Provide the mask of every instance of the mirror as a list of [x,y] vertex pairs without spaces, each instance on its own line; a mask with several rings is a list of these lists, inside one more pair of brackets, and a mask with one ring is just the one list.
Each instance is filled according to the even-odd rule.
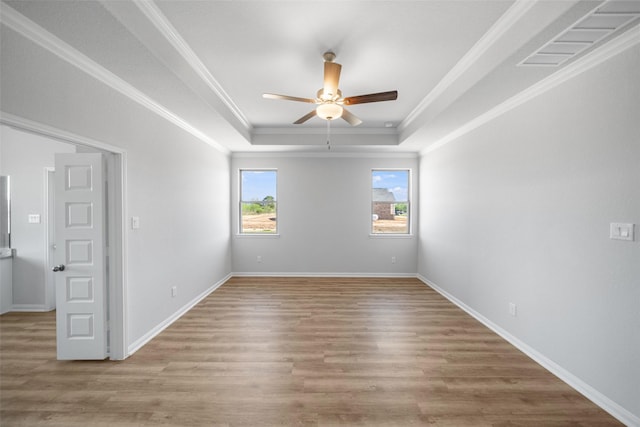
[[11,248],[11,221],[10,216],[11,212],[10,201],[10,176],[0,176],[0,248]]

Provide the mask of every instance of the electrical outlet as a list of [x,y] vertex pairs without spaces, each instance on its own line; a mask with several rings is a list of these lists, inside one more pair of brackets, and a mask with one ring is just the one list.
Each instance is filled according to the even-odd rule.
[[258,255],[256,259],[256,260],[258,263],[262,263],[262,256]]
[[173,286],[172,288],[171,286],[171,295],[172,297],[176,297],[177,295],[177,286]]
[[396,263],[396,256],[392,256],[391,259],[391,263],[394,264]]
[[508,311],[511,316],[516,317],[517,315],[517,307],[515,303],[509,303],[508,307]]

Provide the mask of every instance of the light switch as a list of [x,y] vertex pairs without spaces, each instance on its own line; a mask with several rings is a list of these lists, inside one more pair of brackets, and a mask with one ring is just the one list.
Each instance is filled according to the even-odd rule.
[[33,224],[38,224],[41,222],[39,214],[29,214],[28,217],[28,223]]
[[633,241],[634,239],[634,224],[626,223],[610,223],[610,239]]
[[131,217],[131,228],[134,229],[139,229],[140,227],[140,218],[136,216],[132,216],[134,217]]

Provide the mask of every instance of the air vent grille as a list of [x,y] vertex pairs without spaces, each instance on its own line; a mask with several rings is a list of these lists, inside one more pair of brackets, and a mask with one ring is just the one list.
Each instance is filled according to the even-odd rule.
[[604,39],[625,27],[640,17],[640,1],[608,1],[588,14],[573,25],[565,30],[521,62],[518,66],[559,66],[590,48],[595,46]]

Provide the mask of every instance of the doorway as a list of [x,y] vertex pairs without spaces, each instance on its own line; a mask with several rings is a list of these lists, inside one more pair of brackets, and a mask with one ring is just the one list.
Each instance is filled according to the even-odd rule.
[[[120,148],[76,135],[18,117],[3,113],[0,117],[0,123],[16,131],[48,139],[54,145],[61,142],[72,145],[78,153],[100,153],[106,158],[107,179],[106,191],[107,219],[105,226],[108,241],[107,252],[108,262],[105,273],[106,281],[108,336],[108,345],[107,358],[121,361],[128,356],[126,322],[126,296],[125,255],[124,245],[125,239],[125,202],[125,188],[126,152]],[[51,254],[54,239],[52,222],[51,214],[54,201],[49,195],[53,184],[53,171],[47,166],[44,170],[44,185],[41,184],[44,192],[43,218],[46,223],[44,241],[45,292],[44,301],[41,310],[51,309],[55,307],[55,295],[49,268],[53,258]]]

